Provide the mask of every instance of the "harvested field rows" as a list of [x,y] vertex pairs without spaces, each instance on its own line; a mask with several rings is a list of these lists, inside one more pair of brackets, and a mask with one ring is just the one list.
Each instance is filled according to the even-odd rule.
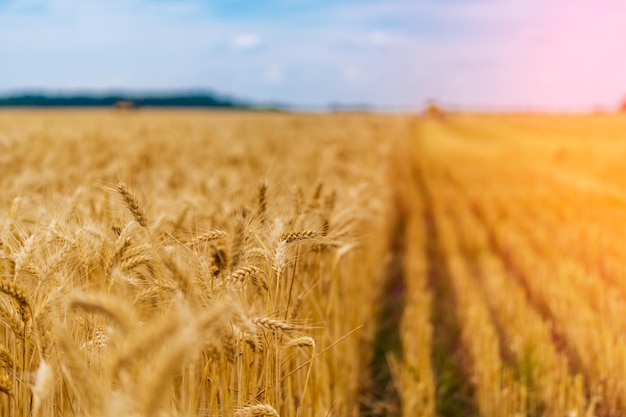
[[[624,153],[626,120],[619,116],[456,116],[425,120],[417,124],[413,152],[417,169],[416,187],[422,187],[436,230],[429,237],[437,242],[439,254],[428,259],[447,271],[443,276],[455,298],[454,311],[460,334],[456,352],[462,365],[457,370],[471,387],[474,410],[456,410],[459,415],[580,415],[618,416],[624,413],[626,405],[624,331],[624,280],[622,231],[625,212],[617,166]],[[446,302],[435,297],[433,304]]]

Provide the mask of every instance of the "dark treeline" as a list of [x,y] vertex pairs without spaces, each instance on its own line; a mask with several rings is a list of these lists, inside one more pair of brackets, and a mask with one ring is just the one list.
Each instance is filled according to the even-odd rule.
[[180,95],[176,94],[168,95],[132,95],[114,94],[98,96],[93,95],[58,95],[36,94],[24,94],[0,97],[0,106],[5,107],[111,107],[124,103],[133,107],[198,107],[221,108],[252,108],[246,103],[209,94],[192,94]]

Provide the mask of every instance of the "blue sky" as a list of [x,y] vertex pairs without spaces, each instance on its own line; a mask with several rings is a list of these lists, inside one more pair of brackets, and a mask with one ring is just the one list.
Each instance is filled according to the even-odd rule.
[[277,101],[306,106],[322,106],[332,103],[369,103],[382,108],[419,109],[430,97],[452,105],[479,108],[518,108],[533,107],[550,109],[614,106],[626,95],[626,59],[620,39],[626,39],[626,7],[616,0],[597,2],[589,0],[554,1],[530,0],[289,0],[248,1],[236,0],[0,0],[0,91],[40,88],[51,90],[166,90],[182,88],[206,88],[258,102]]

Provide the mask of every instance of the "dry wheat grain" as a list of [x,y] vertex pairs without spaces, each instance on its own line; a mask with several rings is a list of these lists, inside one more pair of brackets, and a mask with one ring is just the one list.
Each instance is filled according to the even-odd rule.
[[284,241],[286,243],[290,243],[301,240],[310,239],[317,235],[317,231],[311,230],[305,230],[301,231],[291,232],[286,232],[282,233],[280,237],[280,241]]
[[137,222],[138,223],[145,228],[147,228],[147,217],[143,208],[140,202],[134,194],[129,189],[125,183],[119,182],[117,186],[117,192],[121,195],[127,206],[127,207]]
[[155,258],[150,254],[145,253],[143,254],[138,254],[130,256],[124,258],[122,262],[120,262],[119,267],[124,272],[130,271],[137,267],[142,265],[151,264]]
[[167,397],[167,389],[170,384],[170,377],[184,360],[185,356],[191,352],[197,342],[197,334],[191,326],[187,326],[177,330],[176,335],[166,352],[157,358],[156,364],[146,380],[147,385],[142,387],[144,390],[143,416],[150,417],[158,415],[159,409]]
[[280,417],[277,411],[271,406],[267,404],[260,404],[244,407],[236,411],[234,415],[236,417]]
[[0,345],[0,362],[5,370],[10,371],[12,372],[14,368],[16,365],[15,359],[13,355],[8,348],[2,345]]
[[261,224],[263,224],[266,222],[267,210],[267,185],[264,181],[259,188],[258,197],[258,214]]
[[238,269],[231,274],[231,279],[242,283],[249,279],[258,287],[268,291],[268,286],[266,280],[264,279],[262,270],[260,268],[253,266],[245,266]]
[[27,324],[24,321],[24,317],[20,314],[11,306],[0,305],[0,319],[4,324],[8,325],[15,335],[24,336],[25,328]]
[[264,329],[268,329],[277,332],[281,332],[288,333],[296,329],[295,327],[287,323],[280,320],[274,319],[267,317],[258,317],[252,319],[252,322],[259,327]]
[[314,339],[308,336],[305,336],[297,338],[291,340],[284,345],[285,348],[300,347],[315,347],[315,343]]
[[0,280],[0,292],[8,295],[17,302],[20,307],[20,311],[22,315],[23,321],[26,323],[31,314],[32,310],[31,306],[27,292],[21,285],[16,283],[4,280]]
[[135,326],[135,321],[133,318],[133,313],[114,298],[101,294],[74,294],[69,297],[68,302],[69,307],[79,308],[87,312],[92,312],[100,314],[108,318],[117,325],[123,334],[129,334]]
[[42,403],[52,395],[54,390],[55,375],[52,366],[43,360],[40,363],[36,373],[34,383],[32,387],[33,401],[33,407],[32,414],[37,415],[42,405]]
[[227,236],[226,232],[219,230],[212,230],[201,234],[195,237],[184,245],[190,248],[199,244],[223,239]]
[[135,332],[127,342],[124,349],[118,352],[116,357],[113,358],[110,367],[113,375],[117,376],[122,370],[127,369],[137,362],[145,358],[164,343],[171,339],[180,325],[180,322],[176,316],[171,316],[164,320],[152,323],[145,328],[142,328],[141,332]]
[[8,376],[4,374],[0,374],[0,392],[2,392],[10,396],[13,396],[13,379]]

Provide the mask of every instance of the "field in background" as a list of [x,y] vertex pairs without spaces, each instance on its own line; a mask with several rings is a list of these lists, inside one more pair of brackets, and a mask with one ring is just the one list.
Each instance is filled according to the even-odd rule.
[[626,172],[626,118],[620,115],[573,116],[508,115],[458,116],[421,120],[413,141],[413,189],[418,189],[413,212],[423,219],[414,229],[422,244],[410,256],[423,257],[421,270],[432,293],[433,367],[438,378],[437,411],[443,415],[624,416],[626,405],[626,284],[625,278]]
[[433,114],[422,116],[347,114],[310,115],[190,111],[7,111],[0,112],[0,321],[0,410],[2,415],[179,416],[620,416],[626,408],[626,292],[623,237],[626,226],[626,118],[615,115],[577,116]]

